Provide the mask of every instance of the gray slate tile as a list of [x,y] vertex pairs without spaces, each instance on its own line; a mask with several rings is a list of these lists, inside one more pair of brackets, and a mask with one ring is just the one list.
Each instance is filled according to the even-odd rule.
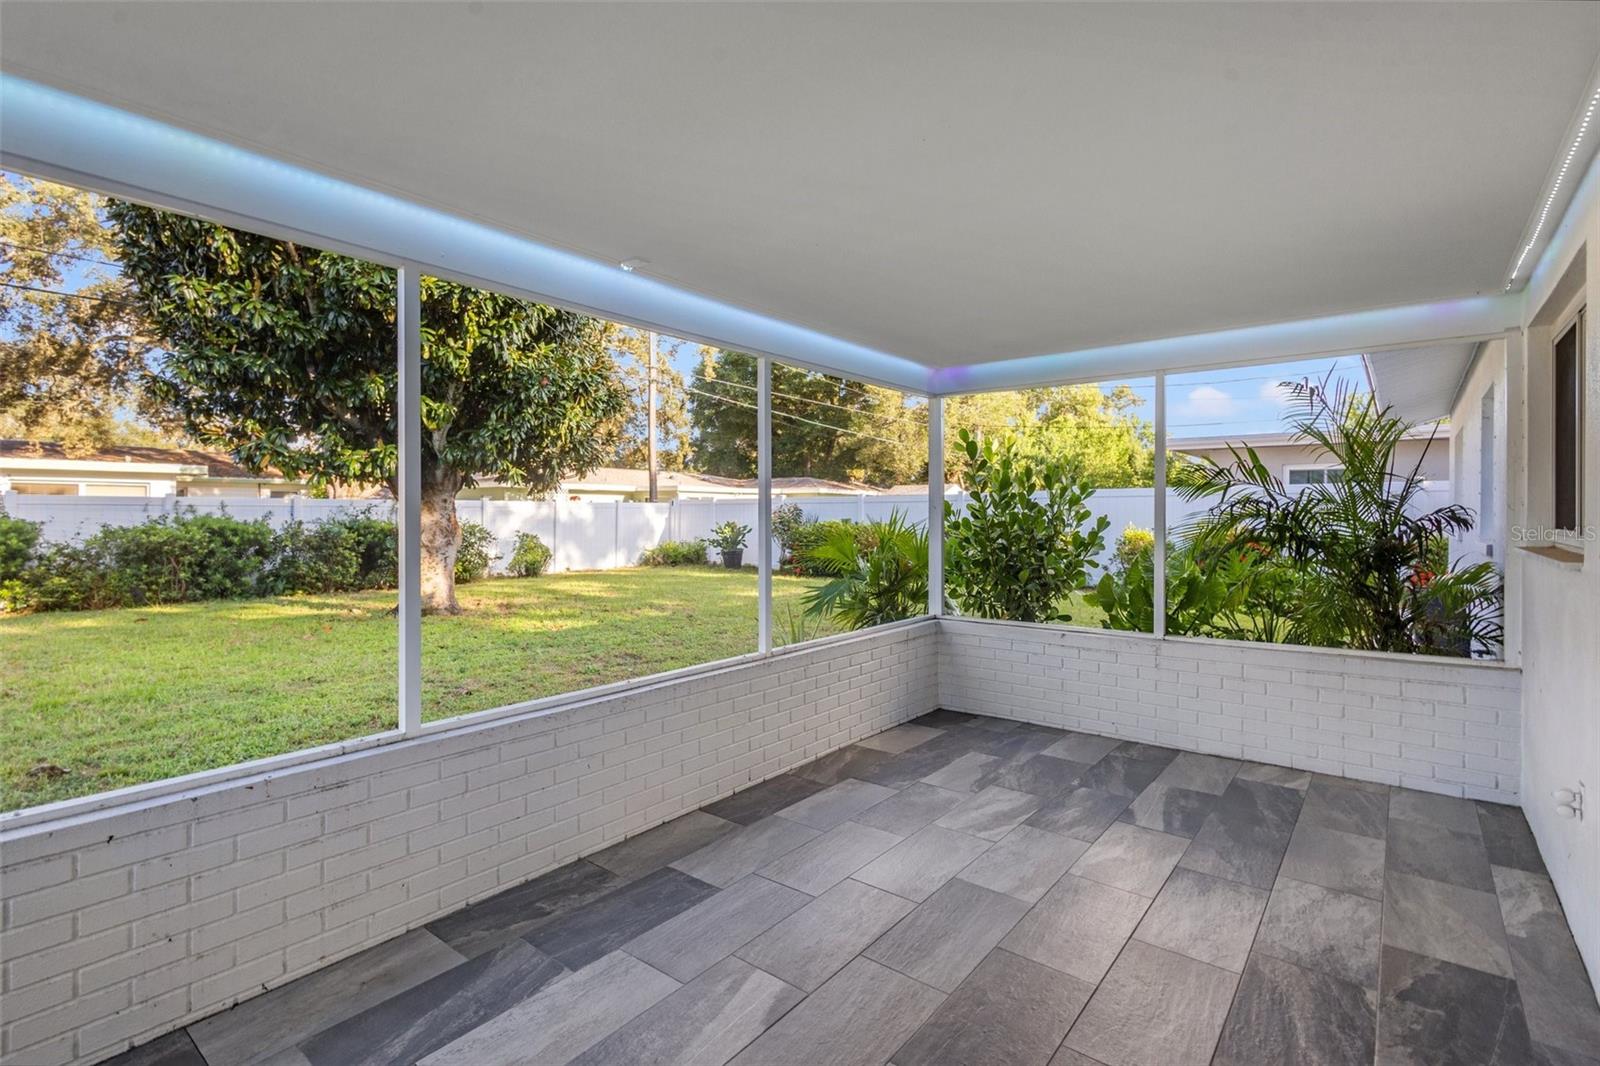
[[1070,733],[1043,750],[1045,754],[1083,764],[1093,764],[1118,747],[1121,742],[1113,738],[1081,733]]
[[1547,872],[1530,828],[1521,808],[1478,801],[1477,806],[1481,833],[1491,865],[1518,869],[1540,874]]
[[1263,890],[1179,868],[1173,872],[1132,935],[1139,940],[1237,973],[1244,967],[1270,894]]
[[519,939],[620,886],[623,878],[584,860],[578,860],[523,884],[506,890],[429,924],[427,929],[464,956],[473,956]]
[[1180,863],[1183,867],[1263,888],[1272,887],[1303,803],[1303,795],[1295,790],[1236,778],[1218,801]]
[[735,828],[734,823],[700,811],[695,811],[618,843],[588,857],[589,861],[624,878],[633,879],[655,871],[715,840]]
[[1397,819],[1389,827],[1388,870],[1450,883],[1485,892],[1495,891],[1487,853],[1480,835],[1476,832],[1468,834],[1429,823]]
[[702,808],[703,812],[743,825],[753,824],[827,787],[821,783],[790,773],[776,776],[737,792],[731,796]]
[[1137,926],[1151,901],[1146,898],[1067,874],[1019,922],[999,945],[1007,950],[1093,984],[1101,980]]
[[1040,807],[1040,797],[990,785],[936,821],[936,825],[991,841],[998,841]]
[[1387,830],[1389,799],[1386,793],[1377,793],[1336,783],[1319,777],[1307,790],[1301,823],[1379,839],[1385,839]]
[[494,951],[479,955],[317,1034],[298,1046],[312,1066],[384,1066],[398,1062],[413,1063],[531,996],[569,973],[558,961],[522,941],[514,941]]
[[1377,1061],[1388,1066],[1453,1066],[1470,1063],[1476,1066],[1520,1066],[1536,1061],[1515,981],[1444,961],[1386,946],[1383,956],[1383,975],[1377,1039]]
[[1166,767],[1153,783],[1175,788],[1181,788],[1220,796],[1244,764],[1238,760],[1191,752],[1180,752]]
[[893,796],[856,816],[854,822],[904,837],[909,836],[948,812],[968,797],[963,793],[918,781],[899,791]]
[[1351,982],[1368,989],[1376,989],[1384,907],[1377,901],[1281,877],[1273,890],[1255,942],[1255,950]]
[[1045,1066],[1093,991],[1092,985],[997,948],[978,967],[894,1055],[894,1066]]
[[721,1066],[802,1000],[805,993],[740,960],[730,957],[675,991],[573,1060],[573,1066],[630,1066],[647,1063],[653,1066]]
[[1253,954],[1245,967],[1212,1066],[1262,1066],[1266,1064],[1316,1064],[1320,1066],[1368,1066],[1373,1062],[1376,1024],[1375,995],[1356,985],[1265,955]]
[[1189,846],[1189,840],[1123,823],[1112,824],[1070,869],[1074,875],[1103,883],[1122,890],[1154,898]]
[[1235,776],[1240,779],[1292,788],[1303,792],[1308,789],[1312,781],[1312,774],[1307,771],[1298,770],[1287,767],[1256,763],[1245,763]]
[[1536,1041],[1576,1054],[1600,1054],[1600,1008],[1551,880],[1542,873],[1506,867],[1493,868],[1510,955],[1531,1034]]
[[1103,757],[1080,776],[1077,783],[1079,787],[1115,793],[1132,799],[1152,783],[1163,771],[1170,760],[1140,755],[1144,747],[1128,749],[1126,745],[1119,745],[1118,749]]
[[188,1030],[208,1063],[230,1066],[257,1062],[461,964],[464,958],[426,930],[414,930],[246,1001],[227,1011],[192,1024]]
[[778,817],[819,830],[827,830],[892,797],[896,793],[893,789],[859,780],[850,779],[839,782],[780,811]]
[[1381,900],[1383,896],[1386,846],[1384,840],[1309,824],[1303,819],[1296,827],[1280,869],[1280,876]]
[[726,887],[820,835],[820,831],[780,817],[769,817],[729,833],[672,864],[672,868],[685,872],[711,885]]
[[881,767],[892,758],[891,754],[855,745],[851,745],[824,755],[791,771],[796,775],[829,786],[851,779],[864,779],[863,775]]
[[1383,944],[1510,978],[1513,974],[1498,898],[1493,894],[1391,871],[1386,880]]
[[866,950],[865,956],[942,991],[952,992],[1028,911],[1027,903],[960,880],[950,881]]
[[1047,801],[1026,820],[1028,825],[1092,843],[1113,823],[1132,802],[1132,797],[1089,788],[1078,787],[1063,795]]
[[963,793],[976,791],[979,783],[991,768],[1001,761],[997,756],[975,752],[969,752],[958,757],[942,768],[922,778],[923,782],[940,788]]
[[619,950],[566,977],[556,980],[537,994],[508,1009],[421,1060],[421,1066],[523,1066],[530,1063],[546,1064],[567,1063],[679,988],[678,982]]
[[902,841],[900,836],[853,822],[845,822],[765,866],[758,872],[764,877],[812,896],[820,895]]
[[527,936],[527,941],[573,970],[581,969],[645,932],[687,910],[715,893],[716,887],[677,870],[666,868],[634,881],[564,916],[561,921],[544,926]]
[[1197,834],[1216,802],[1216,796],[1211,793],[1165,784],[1158,778],[1137,797],[1119,817],[1119,821],[1157,831],[1191,839]]
[[735,1066],[880,1066],[927,1018],[945,997],[942,993],[869,960],[858,957],[733,1059]]
[[936,824],[925,827],[855,872],[854,879],[916,902],[924,901],[990,846],[989,842],[967,834],[943,828]]
[[1391,819],[1417,821],[1469,834],[1481,834],[1476,804],[1469,800],[1406,789],[1391,790],[1389,813]]
[[180,1029],[128,1050],[104,1062],[104,1066],[209,1066],[185,1029]]
[[1149,1066],[1153,1064],[1203,1064],[1209,1062],[1234,994],[1238,975],[1134,940],[1129,943],[1079,1016],[1064,1044],[1109,1066]]
[[844,880],[740,949],[735,954],[807,993],[820,986],[869,945],[913,910],[915,903],[854,880]]
[[1050,798],[1063,794],[1074,787],[1079,776],[1088,769],[1088,765],[1071,761],[1040,753],[1008,760],[993,769],[983,782],[985,787],[992,785],[1030,794],[1042,798]]
[[894,754],[901,754],[943,734],[945,730],[924,725],[912,723],[894,727],[857,742],[862,747]]
[[1012,896],[1027,903],[1037,902],[1089,847],[1088,843],[1024,825],[1019,826],[961,871],[960,879]]
[[623,950],[683,983],[691,980],[811,901],[809,895],[752,874],[626,943]]

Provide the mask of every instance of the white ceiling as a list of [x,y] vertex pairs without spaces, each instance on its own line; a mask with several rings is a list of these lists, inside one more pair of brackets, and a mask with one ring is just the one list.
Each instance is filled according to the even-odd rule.
[[1369,375],[1379,402],[1410,422],[1419,423],[1448,417],[1457,393],[1465,378],[1478,347],[1475,342],[1409,348],[1396,351],[1370,353],[1365,357]]
[[223,3],[45,4],[8,0],[0,10],[0,68],[609,262],[644,258],[640,271],[724,302],[938,368],[1497,291],[1600,49],[1600,6],[1582,3],[1085,4],[1065,5]]

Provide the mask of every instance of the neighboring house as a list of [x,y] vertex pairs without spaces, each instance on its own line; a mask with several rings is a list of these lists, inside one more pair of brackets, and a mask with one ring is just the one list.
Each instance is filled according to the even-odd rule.
[[139,446],[112,446],[84,454],[71,454],[59,443],[0,438],[0,491],[40,495],[118,497],[187,496],[278,498],[306,492],[306,484],[281,477],[274,471],[255,475],[222,454],[192,449],[174,449]]
[[[1340,468],[1333,458],[1317,446],[1305,443],[1292,432],[1241,434],[1223,437],[1169,439],[1169,451],[1213,460],[1225,466],[1233,461],[1230,446],[1242,454],[1245,446],[1252,447],[1271,473],[1288,486],[1322,483],[1338,475]],[[1419,426],[1409,432],[1396,449],[1396,464],[1408,472],[1420,463],[1423,480],[1443,482],[1450,479],[1449,436],[1447,427]]]
[[[557,490],[557,498],[594,501],[615,500],[642,501],[648,499],[648,472],[642,469],[601,467],[582,477],[563,479]],[[659,471],[657,477],[658,502],[695,499],[754,499],[757,494],[756,478],[742,479],[675,471]],[[869,485],[806,477],[774,477],[772,481],[772,494],[792,498],[852,497],[881,491]],[[515,500],[528,498],[527,490],[490,481],[461,491],[457,499]]]

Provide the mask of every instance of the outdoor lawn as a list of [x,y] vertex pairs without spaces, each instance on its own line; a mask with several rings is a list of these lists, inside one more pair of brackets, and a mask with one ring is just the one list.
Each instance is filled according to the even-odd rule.
[[[396,619],[390,614],[395,593],[381,592],[225,601],[131,609],[0,617],[0,809],[13,809],[173,776],[391,729],[395,724]],[[424,620],[424,719],[433,720],[752,652],[757,648],[755,571],[659,567],[487,580],[458,587],[463,616]],[[774,641],[785,643],[803,594],[820,579],[779,576],[774,578]],[[833,632],[812,622],[805,637]]]

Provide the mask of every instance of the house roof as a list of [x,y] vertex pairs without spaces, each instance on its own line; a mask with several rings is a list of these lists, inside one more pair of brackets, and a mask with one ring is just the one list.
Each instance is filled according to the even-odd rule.
[[262,473],[253,472],[242,466],[225,454],[197,449],[178,449],[125,445],[103,447],[87,453],[72,451],[57,442],[16,439],[0,439],[0,459],[55,460],[66,462],[117,462],[129,464],[172,464],[204,468],[206,477],[221,479],[282,480],[282,474],[271,468]]
[[[1258,449],[1272,447],[1315,447],[1314,442],[1308,442],[1295,431],[1264,433],[1244,433],[1223,436],[1168,438],[1168,450],[1183,452],[1205,451],[1247,446]],[[1402,439],[1413,440],[1427,440],[1437,437],[1448,437],[1448,430],[1444,427],[1430,423],[1413,427],[1404,434]]]
[[1479,343],[1468,341],[1363,355],[1369,379],[1380,405],[1390,408],[1402,417],[1412,421],[1439,419],[1448,415],[1479,347]]

